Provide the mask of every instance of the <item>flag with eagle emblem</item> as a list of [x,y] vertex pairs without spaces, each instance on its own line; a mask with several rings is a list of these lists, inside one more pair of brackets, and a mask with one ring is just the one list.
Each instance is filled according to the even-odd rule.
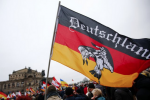
[[126,36],[120,34],[108,27],[103,25],[100,23],[94,20],[83,15],[73,11],[61,5],[59,8],[59,14],[57,22],[58,22],[57,26],[57,30],[54,43],[53,50],[52,60],[54,60],[72,69],[81,73],[86,76],[90,79],[98,83],[100,82],[101,85],[112,87],[131,87],[133,83],[134,79],[138,77],[139,73],[145,69],[150,66],[150,39],[145,38],[141,39],[133,39]]

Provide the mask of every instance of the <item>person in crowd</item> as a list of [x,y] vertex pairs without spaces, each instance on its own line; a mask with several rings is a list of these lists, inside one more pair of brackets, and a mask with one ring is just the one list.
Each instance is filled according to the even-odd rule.
[[59,90],[59,94],[63,100],[63,98],[65,93],[64,88],[63,88]]
[[96,82],[95,88],[101,89],[101,92],[103,90],[103,86],[97,83]]
[[64,99],[67,100],[75,100],[75,95],[74,97],[73,89],[71,87],[67,87],[65,91],[66,98]]
[[93,95],[92,93],[93,89],[95,89],[95,87],[93,83],[89,83],[88,88],[88,90],[87,95],[90,100],[92,100],[90,99],[94,96]]
[[116,88],[115,93],[114,91],[115,99],[116,100],[133,100],[133,96],[131,91],[127,88]]
[[84,88],[82,83],[79,88],[80,88],[81,92],[84,93]]
[[97,88],[101,90],[103,94],[103,96],[106,95],[105,91],[105,87],[97,83],[96,82],[95,88]]
[[23,96],[19,96],[16,100],[33,100],[28,96],[27,96],[21,95]]
[[134,82],[135,82],[134,85],[137,89],[137,93],[136,94],[137,100],[150,100],[150,77],[146,76],[141,73],[142,74],[138,74],[140,75],[136,78]]
[[77,89],[75,93],[75,96],[77,100],[91,100],[83,93],[82,93],[81,89]]
[[105,87],[106,93],[105,98],[108,100],[115,100],[114,93],[116,89],[117,88],[111,87]]
[[138,90],[136,95],[137,99],[138,100],[150,100],[150,89],[146,88],[142,88]]
[[146,75],[144,76],[150,77],[150,67],[145,70],[141,72],[143,73],[140,74]]
[[35,100],[44,100],[44,96],[42,90],[39,95],[38,93],[35,98]]
[[85,96],[88,90],[86,89],[88,88],[86,83],[84,86],[84,92]]
[[101,90],[97,88],[95,88],[94,90],[93,88],[92,94],[93,92],[93,97],[90,99],[95,100],[105,100],[105,97],[104,99],[103,94]]
[[6,100],[2,97],[0,97],[0,100]]
[[54,85],[50,85],[48,88],[46,94],[47,92],[46,96],[47,95],[46,99],[49,100],[62,100],[60,95],[58,94]]

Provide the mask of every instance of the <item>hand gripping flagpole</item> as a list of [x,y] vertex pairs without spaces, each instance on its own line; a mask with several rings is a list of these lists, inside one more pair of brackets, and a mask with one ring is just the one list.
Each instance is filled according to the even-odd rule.
[[53,52],[53,48],[55,37],[56,32],[58,23],[58,17],[60,10],[60,2],[61,4],[60,0],[59,3],[57,13],[55,25],[54,30],[52,41],[50,55],[49,60],[47,73],[46,84],[45,95],[44,100],[48,100],[46,98],[47,90],[47,86],[49,73],[50,66],[52,54]]

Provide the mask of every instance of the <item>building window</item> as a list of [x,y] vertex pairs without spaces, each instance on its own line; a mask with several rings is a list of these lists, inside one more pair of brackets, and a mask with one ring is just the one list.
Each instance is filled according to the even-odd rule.
[[8,83],[8,88],[10,88],[10,83]]
[[38,85],[38,80],[36,80],[36,84]]
[[15,87],[15,85],[16,84],[12,83],[12,87]]
[[6,89],[6,84],[4,84],[4,89]]
[[18,82],[16,86],[19,87],[19,83]]

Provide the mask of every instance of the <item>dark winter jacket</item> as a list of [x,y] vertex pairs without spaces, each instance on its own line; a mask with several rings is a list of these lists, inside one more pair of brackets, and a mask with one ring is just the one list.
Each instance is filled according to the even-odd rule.
[[75,96],[68,96],[70,97],[66,96],[68,97],[64,100],[75,100]]
[[117,90],[116,88],[114,95],[115,93],[115,100],[133,100],[133,96],[131,92],[128,88],[118,88]]
[[88,95],[87,95],[90,100],[91,100],[91,99],[93,96],[92,92],[89,92]]
[[90,100],[86,95],[82,94],[78,94],[74,96],[77,98],[74,99],[79,100]]
[[140,88],[137,92],[136,96],[138,100],[150,100],[150,90],[146,88]]

